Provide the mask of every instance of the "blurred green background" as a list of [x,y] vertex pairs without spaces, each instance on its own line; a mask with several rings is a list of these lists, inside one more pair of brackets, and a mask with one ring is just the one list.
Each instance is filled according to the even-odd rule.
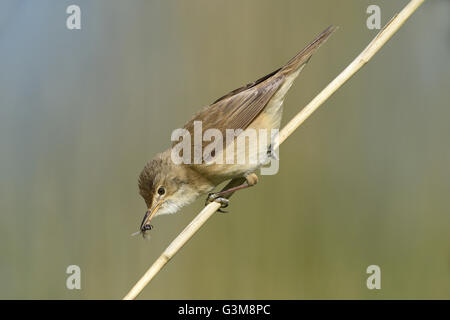
[[[146,162],[169,146],[171,130],[182,126],[197,110],[222,95],[281,66],[331,23],[341,27],[313,58],[290,91],[285,102],[284,123],[299,111],[367,45],[378,31],[366,28],[366,8],[373,3],[380,5],[382,26],[409,1],[298,1],[241,0],[137,1],[30,1],[1,0],[0,11],[0,298],[121,299],[163,250],[203,206],[203,198],[175,215],[157,217],[149,242],[129,235],[138,228],[146,207],[138,194],[137,177]],[[280,172],[275,176],[262,176],[257,187],[235,194],[228,214],[216,214],[141,294],[140,298],[163,299],[253,298],[257,299],[450,298],[450,32],[450,1],[434,0],[426,2],[371,62],[346,84],[281,147]],[[67,290],[65,269],[72,263],[82,268],[82,290]],[[66,29],[66,7],[71,4],[80,5],[82,30]],[[366,267],[373,264],[381,266],[381,290],[366,289]]]

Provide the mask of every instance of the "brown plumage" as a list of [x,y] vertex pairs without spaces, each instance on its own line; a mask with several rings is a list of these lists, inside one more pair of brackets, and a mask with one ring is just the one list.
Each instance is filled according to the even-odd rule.
[[[320,47],[335,30],[331,25],[284,66],[255,81],[233,91],[216,100],[215,102],[199,111],[183,128],[194,138],[194,121],[202,121],[202,133],[209,129],[218,129],[225,138],[227,129],[242,129],[244,133],[250,129],[278,129],[280,126],[284,96],[299,73],[315,51]],[[199,195],[209,192],[217,185],[226,180],[247,177],[262,165],[262,162],[254,164],[209,164],[204,162],[193,164],[173,164],[171,157],[171,149],[158,155],[146,165],[139,178],[139,185],[140,193],[144,199],[148,209],[141,225],[141,232],[145,233],[148,223],[154,215],[176,212],[183,206],[195,200]],[[223,156],[230,152],[228,145],[224,145]],[[211,142],[202,142],[204,147]],[[191,139],[193,151],[194,139]],[[172,148],[178,143],[174,141]],[[244,151],[248,153],[255,151]],[[262,149],[263,153],[268,151]]]
[[193,122],[200,119],[203,123],[203,131],[212,128],[216,128],[220,130],[231,129],[246,129],[258,115],[262,112],[273,95],[282,85],[288,76],[294,72],[302,68],[309,60],[312,55],[327,39],[336,29],[336,27],[330,26],[325,30],[307,46],[295,56],[284,66],[253,82],[232,91],[218,99],[212,104],[205,107],[200,111],[188,122],[183,126],[193,135]]

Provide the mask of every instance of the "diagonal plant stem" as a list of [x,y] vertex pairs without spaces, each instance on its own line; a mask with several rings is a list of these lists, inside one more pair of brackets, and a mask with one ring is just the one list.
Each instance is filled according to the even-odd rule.
[[[379,50],[398,30],[425,0],[411,0],[403,9],[403,10],[392,18],[362,52],[331,82],[304,108],[280,131],[277,142],[272,149],[277,149],[281,143],[285,141],[306,119],[350,78],[368,62]],[[221,206],[218,202],[212,202],[205,207],[173,241],[140,279],[124,298],[124,300],[129,300],[134,299],[164,266]],[[246,180],[240,178],[231,181],[223,190],[242,184]],[[231,197],[230,193],[227,197]]]

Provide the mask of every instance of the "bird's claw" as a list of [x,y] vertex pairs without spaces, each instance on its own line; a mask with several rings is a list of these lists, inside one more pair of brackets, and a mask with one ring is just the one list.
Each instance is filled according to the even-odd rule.
[[267,151],[267,155],[269,159],[272,158],[272,159],[279,160],[279,158],[277,153],[273,148],[271,143],[268,147]]
[[217,202],[222,205],[221,206],[217,211],[222,213],[226,213],[229,212],[221,209],[225,208],[229,206],[229,199],[222,197],[221,197],[215,193],[210,193],[207,198],[205,204],[206,205],[207,205],[212,202]]

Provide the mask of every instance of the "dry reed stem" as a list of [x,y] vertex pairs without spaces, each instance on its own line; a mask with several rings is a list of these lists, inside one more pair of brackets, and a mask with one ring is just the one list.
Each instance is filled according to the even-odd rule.
[[[375,55],[375,54],[398,30],[425,0],[412,0],[403,9],[400,13],[393,17],[361,53],[301,111],[280,131],[278,142],[274,147],[275,150],[283,142],[321,105],[350,78]],[[163,267],[184,245],[200,228],[220,207],[220,203],[212,202],[203,208],[203,209],[179,235],[172,242],[135,285],[124,298],[124,300],[130,300],[135,298]],[[236,180],[232,182],[224,188],[229,188],[231,184],[236,184]]]

